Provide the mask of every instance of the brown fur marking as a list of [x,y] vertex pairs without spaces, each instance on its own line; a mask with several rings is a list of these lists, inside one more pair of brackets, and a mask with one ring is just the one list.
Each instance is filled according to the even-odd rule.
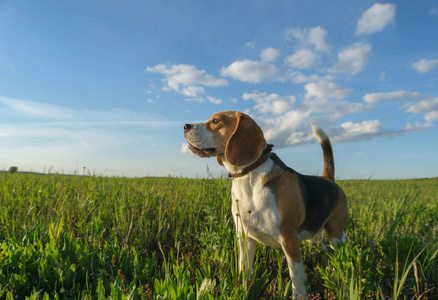
[[333,181],[334,183],[335,179],[335,170],[334,157],[332,148],[330,140],[326,139],[328,140],[325,140],[320,143],[323,151],[323,156],[324,166],[322,176],[327,178]]
[[296,231],[297,234],[304,229],[314,235],[325,227],[329,236],[341,239],[345,227],[348,214],[346,201],[346,196],[338,185],[327,179],[322,177],[301,175],[284,164],[275,153],[271,153],[271,158],[274,162],[274,166],[272,172],[264,178],[264,184],[274,192],[276,201],[277,207],[282,218],[282,223],[280,229],[281,235],[290,237],[290,232]]

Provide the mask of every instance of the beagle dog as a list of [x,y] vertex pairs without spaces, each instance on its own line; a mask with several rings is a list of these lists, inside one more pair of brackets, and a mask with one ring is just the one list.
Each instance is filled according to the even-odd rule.
[[[251,276],[255,251],[257,242],[283,250],[287,261],[292,282],[293,296],[299,299],[307,297],[307,285],[304,267],[299,244],[300,240],[310,240],[318,243],[324,229],[330,242],[335,244],[339,241],[345,242],[345,232],[348,214],[347,199],[345,193],[334,181],[334,160],[330,140],[321,128],[312,125],[313,131],[317,137],[323,150],[324,166],[322,177],[303,175],[286,166],[277,155],[271,152],[273,145],[267,144],[262,131],[253,119],[243,113],[234,111],[224,111],[215,114],[206,122],[184,125],[184,136],[192,153],[200,157],[217,157],[218,163],[226,168],[232,180],[232,213],[235,224],[239,246],[240,272],[244,271],[247,279]],[[326,245],[321,243],[322,249],[326,251]]]

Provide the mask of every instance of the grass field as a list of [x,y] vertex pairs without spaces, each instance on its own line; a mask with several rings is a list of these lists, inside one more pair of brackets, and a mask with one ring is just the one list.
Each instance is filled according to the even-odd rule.
[[[140,179],[4,173],[0,175],[0,299],[80,299],[87,298],[107,299],[284,299],[292,293],[286,261],[281,251],[258,245],[252,281],[242,281],[237,274],[237,249],[231,213],[230,181],[223,179],[147,178]],[[347,232],[347,243],[329,251],[329,265],[323,258],[319,246],[303,241],[302,246],[311,299],[438,299],[438,178],[432,179],[384,181],[339,181],[349,199],[350,215]]]

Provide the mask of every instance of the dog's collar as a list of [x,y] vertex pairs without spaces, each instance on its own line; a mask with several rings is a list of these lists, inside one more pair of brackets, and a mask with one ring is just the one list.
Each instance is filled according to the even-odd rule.
[[228,178],[231,179],[238,178],[246,175],[250,172],[254,170],[265,162],[267,161],[267,160],[270,156],[271,151],[274,146],[273,144],[267,144],[266,148],[263,151],[259,159],[252,164],[246,167],[242,170],[242,172],[234,174],[228,173]]

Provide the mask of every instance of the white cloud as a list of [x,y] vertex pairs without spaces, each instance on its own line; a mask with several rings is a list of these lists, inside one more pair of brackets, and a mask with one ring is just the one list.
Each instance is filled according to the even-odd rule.
[[309,83],[304,86],[306,93],[305,98],[319,98],[326,99],[331,98],[340,100],[345,98],[354,92],[350,89],[345,88],[337,84],[331,82],[323,81],[317,82]]
[[309,91],[317,91],[311,95],[313,96],[305,97],[303,102],[297,104],[297,100],[295,96],[281,96],[274,93],[270,94],[258,92],[250,93],[246,93],[241,97],[246,101],[251,100],[255,102],[253,113],[248,112],[250,115],[255,113],[255,118],[262,128],[266,138],[269,142],[274,144],[277,148],[281,148],[293,145],[311,142],[316,138],[310,130],[309,122],[315,122],[319,124],[332,124],[338,119],[343,116],[362,111],[371,108],[361,103],[354,103],[341,100],[352,91],[332,83],[325,82],[316,84],[314,83],[307,85]]
[[196,97],[194,98],[187,98],[186,101],[201,103],[205,102],[204,98],[200,97]]
[[438,66],[438,59],[433,59],[429,60],[423,59],[412,64],[413,69],[421,73],[427,73],[433,69]]
[[287,96],[283,97],[277,94],[273,93],[268,95],[267,93],[261,93],[255,92],[257,93],[246,93],[241,97],[246,101],[250,99],[257,103],[254,107],[258,112],[265,114],[269,113],[272,114],[277,115],[285,113],[290,110],[291,110],[296,100],[296,96]]
[[389,133],[382,128],[379,120],[367,120],[360,123],[347,122],[343,123],[337,128],[332,131],[334,134],[332,140],[336,142],[345,141],[350,141],[367,140],[384,135]]
[[190,150],[189,151],[188,144],[186,143],[182,143],[180,150],[180,153],[186,155],[193,155]]
[[253,50],[255,49],[255,42],[253,41],[249,41],[251,42],[247,42],[245,45],[245,47],[249,48]]
[[424,114],[424,117],[426,121],[430,121],[438,119],[438,97],[433,97],[435,98],[426,98],[422,100],[415,104],[411,105],[407,107],[406,111],[409,112],[417,114]]
[[342,128],[347,131],[351,135],[360,135],[366,133],[366,134],[370,133],[374,133],[378,132],[381,128],[380,121],[378,120],[368,120],[360,123],[346,122],[341,124],[341,128]]
[[436,120],[438,119],[438,110],[434,110],[436,111],[432,111],[425,114],[425,118],[427,121]]
[[175,89],[175,90],[180,92],[181,93],[186,96],[192,97],[196,97],[200,94],[204,94],[205,93],[205,89],[203,87],[195,86],[186,86],[188,87],[183,87],[181,91],[179,91],[179,88]]
[[420,131],[425,129],[430,128],[430,124],[426,124],[422,125],[417,123],[416,125],[408,124],[404,129],[398,130],[387,130],[382,128],[381,124],[379,120],[367,120],[359,123],[349,122],[342,123],[339,127],[332,128],[327,132],[333,142],[354,142],[364,140],[370,140],[376,138],[384,137],[389,138],[404,134],[411,132]]
[[153,67],[147,67],[146,71],[165,75],[167,77],[163,80],[167,82],[167,89],[173,90],[190,97],[197,97],[201,94],[205,94],[205,89],[202,87],[212,87],[227,86],[227,81],[222,78],[217,78],[211,75],[207,74],[205,70],[198,70],[195,66],[183,64],[173,65],[169,67],[162,64],[160,64]]
[[316,50],[321,51],[325,51],[329,49],[329,45],[327,44],[325,40],[325,36],[327,35],[327,31],[323,28],[321,26],[317,26],[319,27],[311,28],[310,30],[308,38],[310,44],[314,45],[315,49]]
[[412,92],[406,91],[400,90],[402,91],[396,91],[385,93],[375,93],[367,94],[363,97],[364,101],[370,104],[380,103],[383,102],[404,101],[420,100],[424,97],[423,95],[417,92]]
[[438,7],[434,7],[429,10],[429,14],[433,15],[437,15],[438,17]]
[[[405,128],[404,132],[409,132],[420,131],[431,128],[433,126],[431,122],[427,122],[423,124],[422,124],[419,122],[415,122],[415,124],[408,123]],[[437,117],[438,119],[438,114]]]
[[224,102],[220,99],[210,96],[207,97],[207,98],[211,103],[216,104],[220,104]]
[[353,93],[352,90],[330,82],[322,81],[321,82],[309,83],[304,86],[306,91],[305,98],[298,110],[306,111],[316,116],[324,122],[327,123],[331,123],[343,116],[364,111],[370,109],[370,107],[361,103],[352,102],[343,100]]
[[[309,111],[294,110],[273,118],[257,118],[257,119],[264,131],[265,137],[269,143],[273,143],[277,149],[295,145],[303,144],[315,141],[316,139],[313,133],[310,129],[309,123],[326,124],[330,124],[323,118],[316,118],[312,117],[313,113]],[[361,122],[344,122],[338,126],[332,127],[327,126],[324,130],[326,131],[332,142],[355,142],[365,140],[370,140],[375,138],[386,137],[388,138],[414,131],[418,131],[430,128],[430,123],[423,125],[419,124],[413,125],[408,124],[405,129],[397,130],[387,130],[382,127],[379,120],[366,120]],[[434,115],[438,118],[438,114]]]
[[286,141],[288,145],[296,145],[301,144],[308,143],[316,139],[313,133],[312,132],[304,131],[296,131],[292,133],[291,133],[287,139]]
[[[332,142],[348,142],[364,140],[369,140],[377,137],[388,136],[393,136],[401,133],[398,132],[393,132],[385,130],[382,128],[379,120],[367,120],[360,123],[346,122],[341,124],[340,126],[329,129],[325,129]],[[315,139],[314,133],[306,128],[302,128],[290,134],[287,140],[287,145],[295,145],[307,143],[314,141]]]
[[370,52],[372,48],[369,44],[365,43],[356,43],[345,48],[338,52],[338,62],[328,71],[335,73],[345,73],[350,75],[354,75],[360,72],[366,63]]
[[272,62],[276,60],[280,55],[280,51],[278,49],[272,48],[271,47],[269,48],[263,49],[260,54],[261,62]]
[[290,110],[280,115],[268,116],[260,117],[256,117],[257,122],[261,125],[266,139],[269,143],[273,143],[277,149],[286,147],[295,143],[291,136],[295,133],[304,130],[304,126],[309,117],[310,112],[294,110]]
[[332,75],[327,75],[323,77],[319,75],[316,74],[306,75],[299,71],[292,71],[288,73],[287,73],[286,77],[292,81],[294,83],[305,83],[321,81],[332,81],[336,79],[336,77]]
[[341,117],[371,109],[370,107],[365,105],[361,103],[358,103],[340,100],[318,99],[306,99],[300,107],[299,110],[307,111],[322,122],[331,124]]
[[274,65],[267,63],[260,62],[246,59],[246,60],[237,61],[233,63],[227,67],[222,67],[221,72],[221,76],[228,77],[232,77],[233,79],[256,84],[256,83],[260,83],[265,80],[273,80],[278,79],[279,71]]
[[330,48],[325,39],[327,32],[325,29],[320,26],[312,28],[309,29],[293,28],[286,30],[286,39],[291,40],[297,40],[299,43],[299,48],[312,48],[317,51],[326,51]]
[[309,69],[314,66],[314,65],[317,61],[319,57],[317,54],[312,51],[308,49],[303,49],[296,51],[294,54],[289,56],[285,58],[285,63],[290,66],[294,68],[301,69]]
[[377,3],[363,13],[357,24],[356,35],[366,34],[370,34],[375,32],[382,31],[386,26],[395,22],[395,18],[396,4],[387,4]]
[[[427,97],[418,92],[400,91],[393,91],[395,92],[382,93],[378,93],[368,94],[363,97],[364,101],[370,104],[374,104],[378,103],[399,101],[406,102],[406,104],[402,106],[405,110],[407,112],[418,114],[423,114],[425,120],[428,122],[438,119],[438,97]],[[415,104],[411,103],[416,100]]]

